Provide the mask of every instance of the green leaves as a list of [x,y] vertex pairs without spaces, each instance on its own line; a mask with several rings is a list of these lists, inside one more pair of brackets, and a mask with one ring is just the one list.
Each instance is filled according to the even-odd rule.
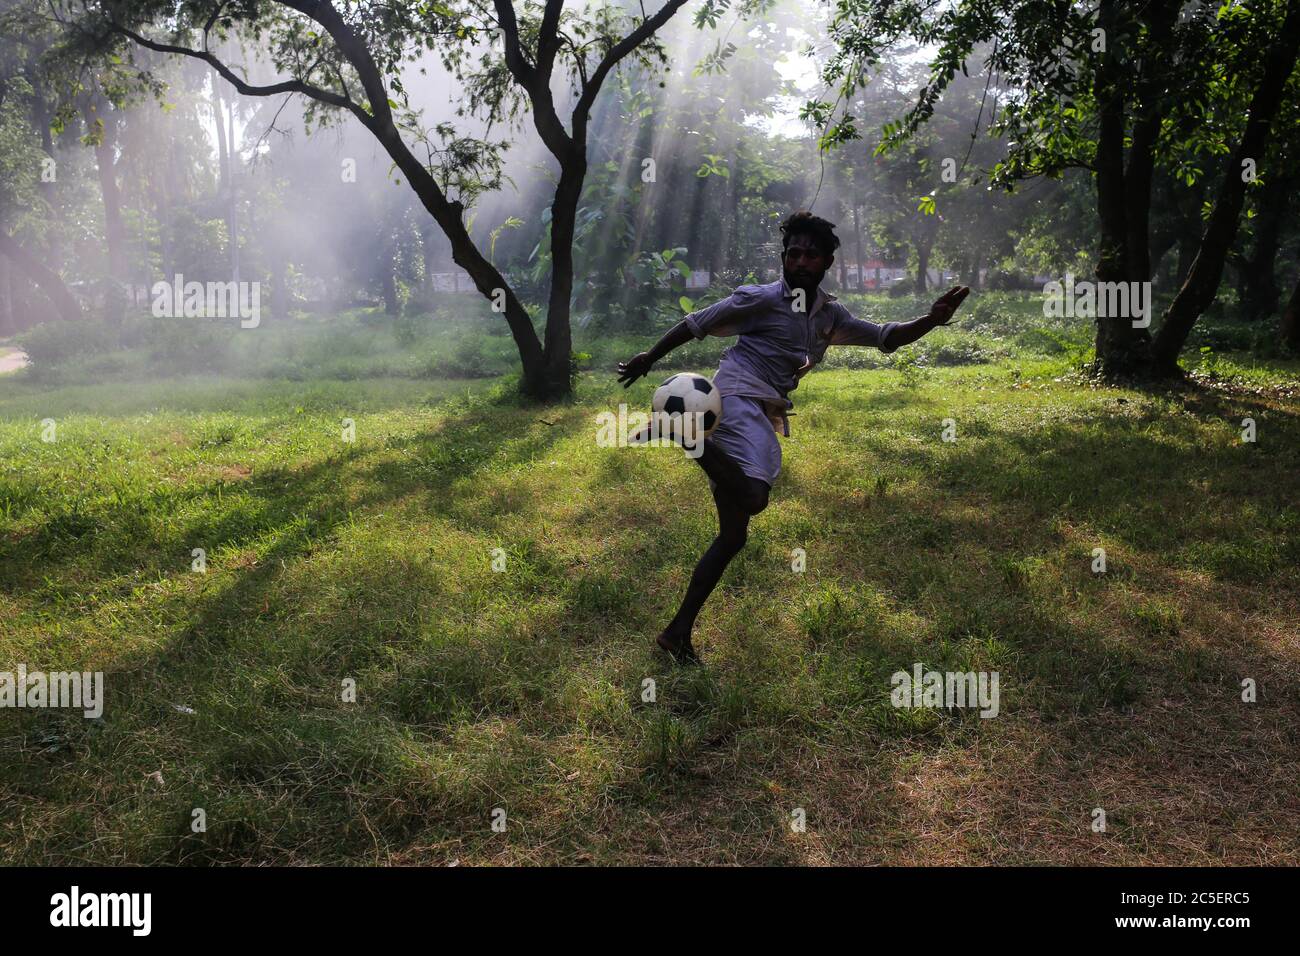
[[703,58],[694,71],[695,76],[723,73],[725,69],[725,61],[735,54],[737,48],[735,44],[729,42],[724,45],[719,41],[713,50]]
[[704,161],[696,172],[696,177],[705,178],[711,175],[715,175],[730,179],[730,171],[725,164],[724,157],[720,154],[705,154]]

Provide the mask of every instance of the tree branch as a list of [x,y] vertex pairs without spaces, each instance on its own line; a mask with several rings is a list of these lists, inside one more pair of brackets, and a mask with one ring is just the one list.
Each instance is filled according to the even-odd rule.
[[[511,0],[494,0],[499,25],[503,35],[507,68],[527,93],[532,106],[534,125],[544,143],[562,166],[571,160],[574,141],[565,129],[556,112],[550,87],[551,71],[553,67],[559,16],[563,0],[548,0],[543,22],[543,35],[539,41],[539,66],[534,66],[528,62],[519,42],[518,25]],[[547,23],[553,19],[550,38],[546,36]],[[544,73],[540,65],[544,60],[546,68]]]
[[617,63],[650,37],[673,16],[687,0],[666,0],[664,6],[653,16],[643,22],[609,51],[593,73],[589,82],[585,84],[578,102],[573,111],[572,124],[572,134],[575,141],[585,143],[586,126],[591,107],[607,75]]
[[357,72],[369,102],[371,115],[381,124],[392,125],[392,115],[388,100],[387,90],[383,82],[383,75],[369,50],[328,0],[277,0],[283,5],[302,13],[321,25],[329,34],[338,46],[340,51]]
[[531,94],[536,84],[537,72],[535,68],[528,60],[520,44],[518,24],[511,0],[494,0],[498,23],[502,33],[506,63],[509,70],[519,83]]
[[329,105],[348,110],[368,125],[372,119],[356,102],[347,97],[297,79],[266,85],[249,84],[214,54],[179,45],[154,41],[118,23],[110,21],[110,29],[130,39],[138,45],[157,52],[187,56],[207,63],[243,95],[264,97],[287,93],[299,93]]
[[559,46],[558,30],[560,18],[565,0],[547,0],[540,29],[537,53],[537,74],[549,80],[553,68],[555,56]]

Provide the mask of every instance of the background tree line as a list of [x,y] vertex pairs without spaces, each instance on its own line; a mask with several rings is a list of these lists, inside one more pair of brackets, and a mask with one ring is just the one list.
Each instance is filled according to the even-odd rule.
[[[1149,332],[1123,319],[1098,320],[1095,368],[1108,376],[1173,375],[1190,326],[1219,296],[1243,322],[1278,321],[1280,335],[1297,347],[1297,233],[1291,213],[1300,139],[1299,4],[1264,0],[1252,4],[964,2],[942,5],[841,0],[823,24],[792,4],[707,2],[674,19],[682,4],[566,9],[563,4],[460,3],[128,2],[4,0],[0,62],[0,336],[49,320],[117,320],[159,278],[263,282],[272,317],[375,303],[394,319],[432,307],[437,273],[463,272],[482,295],[505,292],[504,317],[520,351],[525,391],[544,398],[568,391],[571,323],[652,329],[704,297],[765,276],[776,264],[776,223],[793,209],[809,207],[839,223],[843,246],[832,284],[862,290],[848,263],[882,259],[907,271],[891,292],[925,294],[931,273],[948,272],[966,284],[1032,288],[1043,275],[1154,282],[1163,315]],[[784,57],[807,57],[822,83],[810,93],[774,67]],[[686,279],[702,269],[716,288],[688,290]]]

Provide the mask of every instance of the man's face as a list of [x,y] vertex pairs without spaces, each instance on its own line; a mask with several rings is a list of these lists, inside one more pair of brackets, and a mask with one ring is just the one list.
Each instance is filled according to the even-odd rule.
[[796,234],[791,238],[788,246],[782,256],[783,267],[787,283],[793,287],[814,288],[819,285],[826,272],[833,263],[834,258],[823,253],[816,247],[814,238],[806,234]]

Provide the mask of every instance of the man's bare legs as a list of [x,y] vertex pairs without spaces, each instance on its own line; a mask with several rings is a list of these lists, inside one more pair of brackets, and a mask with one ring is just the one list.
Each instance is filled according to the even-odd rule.
[[766,483],[743,473],[738,464],[710,442],[706,441],[703,452],[697,460],[715,484],[713,493],[719,521],[719,532],[696,566],[682,604],[673,619],[657,639],[657,643],[681,662],[694,662],[698,660],[691,642],[692,630],[699,611],[720,580],[727,566],[746,544],[749,519],[766,508],[770,489]]

